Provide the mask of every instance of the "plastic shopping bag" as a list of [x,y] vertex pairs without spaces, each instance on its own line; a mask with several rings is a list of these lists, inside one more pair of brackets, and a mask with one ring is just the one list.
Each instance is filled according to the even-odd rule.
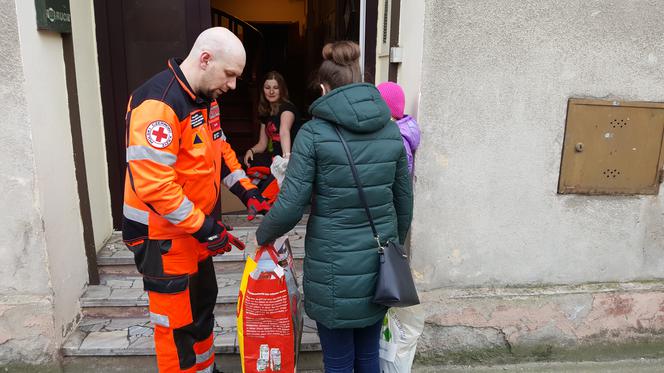
[[278,155],[273,158],[272,163],[270,167],[271,174],[274,176],[278,183],[279,187],[282,185],[285,175],[289,160]]
[[419,305],[401,308],[390,308],[385,316],[381,332],[379,356],[380,360],[381,373],[406,373],[410,372],[416,350],[418,338],[423,332],[425,317],[423,308]]
[[287,237],[283,236],[273,246],[263,246],[258,249],[254,259],[248,258],[245,267],[241,283],[237,307],[238,338],[243,372],[282,372],[289,373],[295,371],[303,327],[302,310],[302,298],[298,288],[297,281],[293,268],[293,261],[291,249]]

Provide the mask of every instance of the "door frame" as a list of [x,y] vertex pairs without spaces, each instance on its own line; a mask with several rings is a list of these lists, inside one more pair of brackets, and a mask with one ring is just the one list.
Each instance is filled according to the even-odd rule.
[[[361,65],[361,69],[365,82],[375,84],[376,55],[378,19],[378,0],[360,0],[360,33]],[[367,25],[374,25],[374,27],[367,27]]]
[[[389,46],[390,48],[399,46],[400,18],[401,0],[391,0],[390,21],[390,25]],[[398,79],[398,73],[399,63],[390,62],[388,66],[388,80],[396,83]]]

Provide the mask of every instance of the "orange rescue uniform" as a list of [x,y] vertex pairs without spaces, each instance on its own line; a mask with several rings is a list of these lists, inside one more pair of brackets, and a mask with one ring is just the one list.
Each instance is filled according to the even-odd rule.
[[126,115],[126,145],[127,169],[125,183],[123,214],[123,239],[135,256],[136,265],[144,280],[144,289],[148,291],[150,318],[155,327],[155,344],[159,371],[163,373],[180,372],[212,372],[214,364],[213,326],[214,322],[213,311],[217,295],[217,285],[210,251],[190,235],[201,227],[206,215],[210,215],[220,194],[219,179],[246,204],[247,200],[259,194],[242,169],[221,128],[219,107],[216,102],[196,95],[187,82],[175,59],[170,59],[167,69],[156,75],[131,94]]

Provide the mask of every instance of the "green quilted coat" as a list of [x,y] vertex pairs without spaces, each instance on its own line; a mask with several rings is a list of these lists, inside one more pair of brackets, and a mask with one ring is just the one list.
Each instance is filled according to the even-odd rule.
[[296,138],[284,181],[277,201],[258,229],[257,236],[259,245],[270,242],[292,229],[301,218],[307,205],[312,204],[305,240],[304,283],[305,310],[310,317],[329,328],[359,328],[374,324],[384,317],[386,308],[372,303],[379,265],[379,257],[365,211],[360,201],[346,154],[333,126],[338,125],[353,155],[381,241],[394,240],[404,241],[412,219],[412,191],[404,145],[397,126],[390,118],[390,112],[374,85],[360,83],[340,87],[317,99],[310,108],[313,119],[302,126]]

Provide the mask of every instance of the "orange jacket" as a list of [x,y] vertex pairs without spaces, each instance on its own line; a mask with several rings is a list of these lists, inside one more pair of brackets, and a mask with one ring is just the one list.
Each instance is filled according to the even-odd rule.
[[135,91],[130,98],[126,116],[127,169],[125,183],[123,214],[123,237],[129,243],[145,239],[170,239],[190,235],[200,228],[206,215],[212,212],[220,192],[219,182],[221,178],[225,185],[245,202],[259,192],[246,176],[239,163],[221,128],[217,101],[209,101],[195,95],[188,84],[176,60],[170,59],[168,69],[156,75]]

